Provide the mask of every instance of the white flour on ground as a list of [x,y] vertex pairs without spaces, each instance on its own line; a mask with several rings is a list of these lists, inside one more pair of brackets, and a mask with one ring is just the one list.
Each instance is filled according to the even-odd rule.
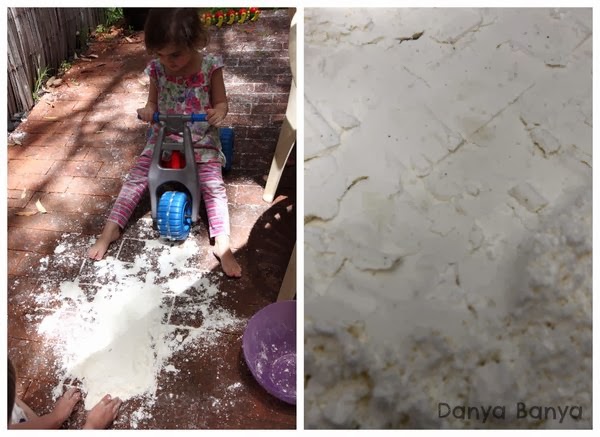
[[305,353],[305,425],[310,428],[591,428],[591,337],[592,28],[591,9],[309,9],[305,10]]
[[[308,319],[305,327],[307,422],[313,427],[416,428],[459,427],[588,427],[591,423],[592,338],[591,333],[592,241],[591,190],[566,210],[546,220],[541,230],[528,239],[522,248],[523,265],[515,269],[514,289],[506,292],[514,295],[512,314],[504,317],[495,317],[476,304],[462,311],[441,301],[400,303],[396,309],[378,312],[379,320],[367,319],[366,326],[357,312],[328,298],[306,308]],[[452,408],[468,405],[480,410],[468,420],[452,415],[441,422],[437,415],[447,413],[445,404]],[[503,417],[485,419],[481,407],[505,407]],[[343,323],[332,322],[323,316],[333,311],[333,304]],[[520,401],[529,415],[518,418]],[[559,408],[568,412],[561,420]],[[383,342],[380,332],[388,331]]]
[[[85,394],[85,407],[90,410],[107,392],[124,400],[139,396],[153,397],[157,389],[157,378],[162,368],[169,372],[179,371],[171,364],[167,364],[173,354],[188,347],[207,348],[221,335],[220,330],[235,330],[244,322],[224,309],[215,305],[214,299],[220,292],[199,270],[186,267],[186,261],[201,250],[193,239],[188,239],[182,245],[170,247],[156,241],[148,241],[133,263],[126,263],[110,258],[93,263],[96,274],[94,283],[64,282],[60,284],[59,307],[53,314],[46,316],[39,326],[39,331],[53,341],[61,366],[61,381],[55,390],[54,397],[62,394],[63,383],[68,380],[80,380]],[[194,298],[178,311],[184,311],[189,319],[196,315],[203,319],[200,327],[173,325],[164,322],[170,315],[172,302],[164,299],[185,295],[191,288]],[[154,248],[163,249],[158,258],[160,272],[156,273],[148,253]],[[55,253],[74,252],[66,243],[61,243]],[[37,298],[40,302],[57,298],[43,291]],[[145,413],[141,408],[131,420],[141,420]]]

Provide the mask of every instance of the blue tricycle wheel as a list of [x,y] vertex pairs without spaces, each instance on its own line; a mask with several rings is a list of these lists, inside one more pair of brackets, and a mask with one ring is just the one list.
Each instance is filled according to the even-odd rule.
[[161,197],[158,203],[157,214],[157,223],[160,236],[172,240],[185,240],[189,234],[192,224],[191,220],[192,206],[189,196],[185,192],[167,191]]

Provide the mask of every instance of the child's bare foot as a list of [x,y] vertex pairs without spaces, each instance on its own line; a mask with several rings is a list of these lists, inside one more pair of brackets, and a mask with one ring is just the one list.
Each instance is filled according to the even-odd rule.
[[230,246],[229,237],[226,235],[220,235],[215,238],[215,249],[213,252],[220,262],[224,273],[228,276],[237,278],[241,277],[242,268],[241,267],[236,260],[231,250]]
[[95,260],[101,260],[105,254],[108,249],[109,245],[114,241],[118,239],[120,235],[120,228],[116,223],[108,221],[106,224],[100,236],[89,250],[88,253],[88,257]]
[[55,416],[59,424],[59,426],[70,417],[74,409],[76,404],[81,400],[81,394],[79,390],[75,388],[69,388],[58,400],[55,405],[53,410],[50,414]]
[[112,398],[108,393],[91,409],[87,416],[83,429],[105,429],[116,419],[122,402],[118,397]]

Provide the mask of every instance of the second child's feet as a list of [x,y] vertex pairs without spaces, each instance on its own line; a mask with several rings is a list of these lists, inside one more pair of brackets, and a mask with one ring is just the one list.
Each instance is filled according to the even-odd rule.
[[120,236],[120,228],[116,223],[108,221],[106,224],[100,236],[88,251],[88,257],[95,260],[101,260],[104,256],[109,246],[113,241],[117,240]]
[[89,412],[86,421],[82,429],[105,429],[116,419],[122,402],[118,397],[113,398],[107,393]]
[[213,253],[220,261],[223,271],[227,276],[237,278],[241,277],[242,268],[236,260],[231,250],[230,246],[229,237],[226,235],[220,235],[215,238],[215,247]]

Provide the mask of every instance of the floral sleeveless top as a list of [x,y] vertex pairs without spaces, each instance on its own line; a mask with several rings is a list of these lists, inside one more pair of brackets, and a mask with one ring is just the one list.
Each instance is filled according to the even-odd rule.
[[[185,114],[198,113],[206,113],[207,109],[211,108],[210,99],[210,86],[212,73],[224,65],[221,57],[216,55],[204,54],[200,71],[188,76],[174,76],[166,74],[165,69],[158,59],[151,60],[145,69],[145,73],[156,82],[158,90],[158,111],[162,113],[181,113]],[[218,161],[225,165],[225,158],[221,150],[221,145],[217,128],[204,122],[189,123],[191,130],[195,153],[200,162],[211,162]],[[158,137],[159,124],[153,123],[149,129],[147,143],[144,150],[153,149]],[[172,140],[183,141],[182,137],[171,135]]]

